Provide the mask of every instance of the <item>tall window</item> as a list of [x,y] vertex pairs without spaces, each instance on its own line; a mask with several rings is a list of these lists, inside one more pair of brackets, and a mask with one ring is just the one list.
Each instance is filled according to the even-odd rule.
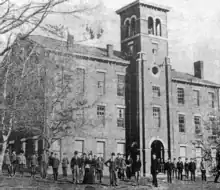
[[105,72],[97,72],[97,82],[98,94],[100,95],[104,95],[105,91]]
[[160,87],[156,86],[152,86],[153,96],[154,97],[160,97]]
[[201,132],[201,117],[199,116],[194,116],[194,119],[195,131],[196,134],[200,134]]
[[184,104],[185,102],[184,93],[184,89],[182,88],[177,88],[177,94],[178,98],[177,96],[178,100],[178,104]]
[[156,19],[156,35],[158,36],[162,36],[161,27],[161,21],[158,19]]
[[209,92],[208,94],[209,98],[209,107],[214,108],[214,93],[213,92]]
[[99,105],[97,107],[97,115],[98,119],[102,121],[104,125],[105,119],[105,106]]
[[81,93],[80,94],[85,92],[85,69],[79,68],[77,68],[76,71],[76,78],[77,86],[75,86],[75,87],[77,91],[77,93]]
[[134,45],[132,44],[133,45],[129,45],[128,48],[128,55],[132,56],[134,53]]
[[185,158],[186,156],[186,146],[180,146],[180,156],[181,158]]
[[193,90],[193,93],[194,105],[199,106],[200,104],[200,100],[199,95],[200,97],[199,92],[198,90]]
[[128,19],[125,23],[125,38],[128,38],[130,35],[130,22]]
[[154,126],[156,127],[160,127],[160,115],[161,117],[160,108],[158,107],[153,107],[153,116]]
[[105,156],[105,142],[99,141],[97,143],[97,155],[98,157],[102,157],[104,160]]
[[77,150],[80,157],[83,153],[84,151],[84,141],[82,140],[76,140],[75,143],[75,145],[74,148],[76,152]]
[[120,96],[124,96],[125,94],[125,76],[123,75],[118,75],[117,91],[117,95]]
[[117,153],[120,153],[121,155],[125,155],[125,143],[117,143]]
[[136,34],[136,20],[137,19],[133,18],[131,20],[131,34],[132,36]]
[[184,134],[185,130],[185,115],[181,114],[178,115],[179,127],[179,132],[183,132]]
[[154,22],[152,17],[148,17],[148,34],[154,34]]
[[123,108],[117,108],[117,126],[120,127],[125,127],[125,112],[124,114],[125,109]]

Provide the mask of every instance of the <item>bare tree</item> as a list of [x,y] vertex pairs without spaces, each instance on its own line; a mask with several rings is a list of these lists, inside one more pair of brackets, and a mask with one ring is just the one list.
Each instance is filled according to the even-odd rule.
[[[41,138],[46,139],[50,145],[56,137],[61,137],[69,134],[70,125],[81,126],[85,124],[84,120],[80,122],[73,117],[73,112],[83,109],[87,109],[92,107],[95,103],[88,104],[87,99],[76,100],[76,97],[69,99],[68,96],[71,91],[70,83],[62,78],[55,80],[56,76],[51,72],[56,70],[50,62],[51,60],[42,58],[41,49],[36,43],[31,46],[25,46],[20,42],[24,42],[35,30],[40,29],[56,36],[60,38],[64,38],[66,30],[63,25],[55,25],[43,23],[48,15],[56,14],[65,15],[71,15],[79,18],[81,14],[94,10],[96,6],[92,6],[85,5],[75,6],[70,10],[58,10],[57,8],[61,5],[68,2],[68,0],[45,0],[41,2],[36,2],[32,1],[28,3],[20,5],[13,4],[10,0],[0,0],[0,7],[1,12],[0,17],[0,34],[7,40],[0,39],[1,48],[0,51],[0,56],[4,56],[0,69],[1,77],[0,87],[3,93],[2,98],[4,109],[1,110],[1,125],[3,141],[2,151],[0,155],[0,170],[2,166],[4,154],[10,136],[13,131],[21,132],[24,134],[40,134]],[[87,25],[85,29],[88,32],[89,38],[94,39],[93,25]],[[98,30],[95,37],[99,38],[102,34],[104,30]]]
[[[18,37],[18,33],[20,39],[24,39],[34,32],[38,29],[45,31],[55,36],[63,38],[65,31],[65,26],[61,25],[55,25],[45,23],[46,18],[50,15],[57,15],[55,14],[64,15],[70,15],[79,18],[83,14],[88,14],[92,11],[96,9],[100,5],[78,4],[73,5],[73,1],[67,0],[47,0],[31,1],[25,4],[20,4],[20,5],[13,3],[9,0],[0,0],[0,34],[2,38],[0,40],[0,44],[2,48],[0,51],[0,56],[6,55],[4,54],[11,49],[14,39]],[[90,23],[84,28],[88,33],[90,38],[96,38],[94,37],[100,38],[104,30],[101,27],[98,31],[94,29],[93,25]],[[66,4],[68,10],[64,9],[60,11],[59,7]]]

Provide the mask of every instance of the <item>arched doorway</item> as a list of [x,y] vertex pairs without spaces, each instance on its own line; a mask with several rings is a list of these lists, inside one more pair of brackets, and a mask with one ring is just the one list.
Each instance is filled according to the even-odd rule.
[[152,155],[155,154],[157,159],[160,159],[160,161],[165,161],[164,158],[164,147],[162,142],[158,140],[156,140],[152,142],[151,147],[151,158],[152,160]]

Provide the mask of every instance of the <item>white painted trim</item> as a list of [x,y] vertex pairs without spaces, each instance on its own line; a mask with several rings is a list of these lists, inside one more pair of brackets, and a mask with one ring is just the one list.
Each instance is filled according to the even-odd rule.
[[117,108],[121,108],[125,109],[127,107],[124,105],[116,105]]
[[177,115],[185,115],[186,117],[186,113],[185,112],[181,112],[177,111]]
[[116,70],[116,74],[119,75],[125,76],[126,74],[127,73],[121,72],[117,72]]
[[193,119],[194,121],[194,117],[197,116],[201,118],[202,118],[202,115],[198,113],[193,113]]
[[127,45],[129,46],[134,44],[134,41],[130,41],[130,43],[129,41]]
[[131,21],[134,17],[136,21],[137,20],[137,16],[135,15],[133,15],[130,17]]
[[126,18],[124,21],[124,25],[126,25],[126,23],[128,20],[130,24],[131,21],[131,18]]
[[167,149],[167,147],[164,141],[158,136],[156,137],[152,137],[149,142],[148,145],[149,149],[151,149],[151,146],[154,141],[157,140],[161,141],[162,145],[163,143],[164,149]]
[[107,70],[101,69],[96,69],[96,73],[97,72],[107,73]]
[[10,143],[8,144],[14,144],[16,142],[13,140],[8,142]]
[[179,147],[188,147],[188,145],[186,144],[179,144]]
[[22,142],[26,141],[26,138],[23,138],[19,140]]
[[38,136],[33,136],[32,139],[34,140],[38,139]]
[[84,69],[85,71],[86,67],[84,66],[77,66],[76,69]]
[[124,144],[127,142],[123,139],[119,140],[121,139],[116,139],[116,143],[119,144],[119,143]]
[[76,141],[85,141],[85,138],[79,137],[75,137],[74,139],[74,143]]
[[105,106],[106,108],[107,104],[105,103],[97,103],[97,106]]
[[97,143],[98,142],[102,142],[106,143],[106,139],[96,138],[95,137]]
[[151,43],[153,44],[157,44],[158,46],[159,42],[155,41],[153,41],[152,39]]

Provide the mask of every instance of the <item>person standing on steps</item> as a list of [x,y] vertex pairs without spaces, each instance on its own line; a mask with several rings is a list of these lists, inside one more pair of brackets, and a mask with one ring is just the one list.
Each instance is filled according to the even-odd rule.
[[185,159],[184,168],[185,173],[187,180],[189,176],[189,165],[188,158]]
[[178,174],[178,178],[179,180],[183,180],[183,174],[182,176],[183,170],[183,162],[181,161],[181,157],[178,158],[177,166]]
[[111,156],[111,158],[105,162],[105,165],[109,167],[109,172],[110,182],[110,186],[117,186],[117,180],[116,175],[117,169],[115,157],[115,153],[112,153]]
[[206,181],[206,163],[203,161],[203,157],[200,163],[200,167],[201,173],[202,181]]
[[134,163],[134,170],[135,174],[136,184],[139,185],[140,172],[141,166],[142,165],[140,159],[140,155],[138,155],[137,154],[136,159]]
[[191,158],[191,160],[189,164],[189,168],[191,175],[191,181],[195,181],[195,173],[196,167],[196,163],[195,163],[193,158]]
[[156,158],[156,156],[154,153],[153,156],[151,166],[151,170],[152,178],[153,178],[152,182],[155,187],[158,187],[157,178],[157,174],[159,173],[158,169],[159,171],[159,167],[158,162]]
[[165,165],[165,169],[167,172],[167,181],[168,183],[172,183],[172,177],[173,163],[172,164],[170,157]]

